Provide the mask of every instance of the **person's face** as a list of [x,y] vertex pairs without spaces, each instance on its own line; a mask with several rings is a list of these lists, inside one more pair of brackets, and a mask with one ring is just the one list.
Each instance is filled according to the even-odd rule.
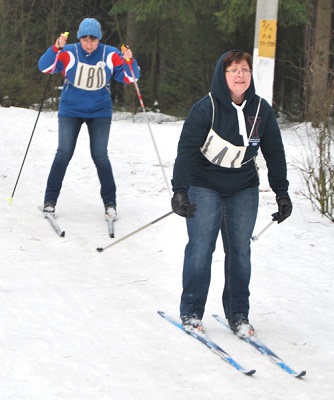
[[239,63],[234,62],[225,70],[226,81],[229,89],[231,93],[232,99],[242,97],[245,92],[249,88],[251,80],[251,69],[246,61],[242,61]]
[[86,52],[90,53],[94,51],[98,46],[99,42],[99,39],[95,37],[91,36],[86,36],[79,39],[82,47]]

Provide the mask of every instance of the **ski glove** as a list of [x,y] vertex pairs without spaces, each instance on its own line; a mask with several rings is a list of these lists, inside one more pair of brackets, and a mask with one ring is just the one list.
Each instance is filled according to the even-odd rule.
[[292,211],[292,204],[289,195],[284,195],[286,196],[277,197],[276,199],[278,206],[278,212],[272,214],[273,219],[271,220],[280,223],[282,222],[291,215]]
[[183,217],[190,218],[194,217],[194,214],[197,208],[196,204],[191,204],[189,201],[188,195],[187,194],[183,192],[178,192],[180,193],[174,193],[173,197],[171,201],[172,210],[177,214]]

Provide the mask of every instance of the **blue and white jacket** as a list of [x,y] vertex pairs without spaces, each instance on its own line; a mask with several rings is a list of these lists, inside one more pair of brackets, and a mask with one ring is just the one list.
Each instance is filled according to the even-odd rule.
[[136,60],[132,58],[128,63],[124,60],[122,54],[117,48],[99,43],[97,49],[90,54],[83,50],[80,43],[68,44],[58,54],[58,49],[54,46],[49,47],[46,52],[42,55],[38,63],[39,70],[46,74],[61,72],[65,79],[64,85],[61,95],[58,115],[66,117],[98,118],[103,117],[112,117],[112,102],[110,92],[110,81],[112,77],[117,81],[121,83],[130,84],[134,82],[130,67],[131,66],[136,79],[138,79],[140,74]]

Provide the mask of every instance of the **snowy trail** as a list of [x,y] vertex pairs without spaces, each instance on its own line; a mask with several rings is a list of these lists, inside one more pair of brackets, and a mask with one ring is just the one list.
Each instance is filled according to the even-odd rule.
[[[221,244],[217,245],[212,268],[212,281],[204,322],[212,337],[242,364],[258,370],[252,378],[241,375],[203,346],[168,324],[157,314],[157,310],[164,310],[177,318],[180,294],[183,253],[187,238],[184,220],[174,214],[99,254],[95,248],[111,243],[104,217],[95,168],[89,154],[87,133],[81,132],[76,151],[67,173],[57,208],[58,220],[67,235],[63,238],[57,237],[38,209],[42,202],[45,184],[57,143],[57,116],[51,113],[42,113],[12,204],[5,200],[11,194],[37,114],[30,110],[0,107],[1,132],[0,139],[0,231],[1,255],[0,280],[0,399],[36,400],[185,400],[191,396],[205,400],[215,400],[230,396],[237,400],[298,400],[331,399],[333,394],[332,372],[334,365],[334,348],[332,344],[334,321],[331,314],[334,307],[333,224],[315,212],[302,195],[302,181],[290,162],[301,151],[293,129],[283,128],[283,134],[289,165],[289,177],[294,207],[293,215],[285,223],[271,226],[252,246],[253,269],[251,287],[251,321],[257,329],[259,337],[296,370],[307,370],[307,376],[300,381],[287,375],[254,349],[229,334],[212,318],[212,314],[221,314],[221,293],[223,282],[223,250]],[[144,123],[134,123],[130,120],[113,121],[109,150],[118,189],[118,219],[115,225],[116,240],[170,211],[170,200],[147,127]],[[168,178],[171,174],[182,122],[160,124],[151,122]],[[261,203],[256,234],[269,222],[271,213],[277,211],[274,196],[269,190],[264,165],[259,156],[261,180]]]

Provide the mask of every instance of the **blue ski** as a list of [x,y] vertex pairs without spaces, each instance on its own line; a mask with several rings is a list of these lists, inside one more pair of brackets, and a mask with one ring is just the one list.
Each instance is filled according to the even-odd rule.
[[[265,345],[256,338],[254,337],[248,338],[240,338],[251,345],[259,351],[264,355],[268,356],[270,360],[280,367],[285,371],[296,378],[300,378],[306,375],[306,371],[297,372],[292,369],[278,356]],[[220,323],[230,330],[228,323],[225,319],[218,315],[213,315],[214,318]]]
[[158,311],[158,314],[165,319],[177,327],[181,330],[193,337],[205,345],[221,358],[239,371],[246,375],[252,375],[257,371],[253,370],[247,370],[238,363],[226,352],[219,346],[209,338],[207,334],[193,332],[189,332],[185,330],[181,323],[176,320],[162,311]]

